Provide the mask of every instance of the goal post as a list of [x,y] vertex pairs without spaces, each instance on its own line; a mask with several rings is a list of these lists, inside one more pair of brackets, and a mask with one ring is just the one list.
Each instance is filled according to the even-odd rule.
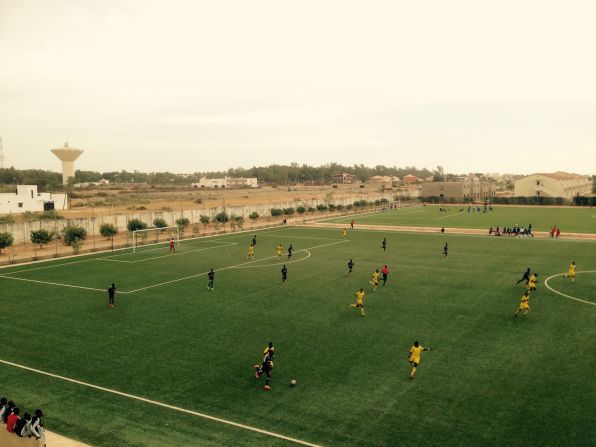
[[153,246],[161,244],[167,244],[171,238],[174,238],[176,245],[179,246],[180,242],[180,228],[177,226],[166,226],[168,227],[154,228],[150,228],[139,230],[134,230],[132,234],[132,252],[135,253],[139,247]]

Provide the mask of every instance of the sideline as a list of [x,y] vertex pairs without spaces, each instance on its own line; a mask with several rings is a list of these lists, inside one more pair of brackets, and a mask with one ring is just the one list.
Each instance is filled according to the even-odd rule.
[[[554,289],[548,285],[548,281],[553,278],[555,277],[562,276],[566,275],[566,273],[561,273],[553,275],[545,279],[544,284],[549,290],[557,294],[567,298],[573,300],[583,303],[596,306],[596,302],[592,302],[573,297],[574,296],[567,295]],[[596,273],[596,270],[592,270],[590,271],[580,271],[576,272],[576,274],[585,273]]]
[[161,407],[199,417],[238,428],[277,438],[297,444],[312,447],[322,447],[322,446],[273,432],[243,424],[191,410],[138,396],[120,391],[81,381],[44,371],[8,361],[0,359],[0,363],[43,375],[90,388],[109,393]]

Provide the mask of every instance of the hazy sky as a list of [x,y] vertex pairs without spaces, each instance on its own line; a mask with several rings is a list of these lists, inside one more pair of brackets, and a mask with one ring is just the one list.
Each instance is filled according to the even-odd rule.
[[0,0],[0,134],[3,138],[7,166],[60,170],[60,163],[49,151],[68,139],[72,146],[86,149],[76,167],[87,170],[125,170],[190,172],[293,162],[315,164],[334,162],[426,167],[441,165],[449,172],[505,172],[526,173],[562,170],[588,174],[596,172],[596,1],[557,0],[470,0],[376,1],[324,0],[224,1]]

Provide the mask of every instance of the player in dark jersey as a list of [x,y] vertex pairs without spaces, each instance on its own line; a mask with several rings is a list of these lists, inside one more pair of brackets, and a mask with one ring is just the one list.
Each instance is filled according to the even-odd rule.
[[348,268],[348,272],[347,275],[349,275],[351,274],[353,269],[354,263],[352,259],[351,258],[347,264]]
[[515,285],[516,285],[524,281],[527,283],[525,284],[527,284],[530,278],[531,272],[531,270],[529,266],[526,271],[523,275],[521,279],[517,281]]
[[445,243],[444,247],[443,248],[443,253],[446,258],[448,255],[448,243]]
[[387,242],[385,237],[382,242],[381,248],[382,247],[385,252],[387,247]]
[[116,287],[114,283],[112,283],[111,287],[108,288],[108,299],[109,297],[108,307],[112,308],[114,307],[114,303],[116,291]]
[[288,270],[286,266],[287,265],[283,265],[283,266],[281,270],[281,275],[282,285],[286,282],[287,278],[287,274]]
[[209,281],[207,288],[211,290],[215,289],[214,288],[214,281],[215,273],[213,269],[212,267],[208,273],[208,277]]
[[293,247],[291,243],[288,248],[288,258],[289,260],[292,256],[293,251]]
[[257,240],[257,238],[256,240],[257,236],[255,234],[252,239],[251,246],[256,246]]
[[273,363],[274,351],[268,350],[266,354],[264,355],[262,365],[255,364],[253,367],[255,368],[255,376],[258,380],[261,375],[265,374],[266,378],[266,383],[264,389],[268,391],[271,390],[270,382],[271,378],[271,371],[273,367]]

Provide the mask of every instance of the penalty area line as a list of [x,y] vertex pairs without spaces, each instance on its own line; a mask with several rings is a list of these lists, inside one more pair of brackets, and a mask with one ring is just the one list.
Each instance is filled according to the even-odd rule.
[[0,278],[29,282],[37,283],[47,285],[52,285],[65,287],[81,289],[88,290],[105,292],[107,290],[95,288],[74,285],[59,283],[44,281],[29,279],[22,278],[10,276],[0,275]]
[[297,444],[312,447],[322,447],[322,446],[273,432],[265,430],[217,417],[195,411],[172,405],[135,395],[89,383],[52,373],[4,360],[0,359],[0,363],[68,382],[108,393],[135,400],[183,413],[217,422],[245,430],[280,439]]

